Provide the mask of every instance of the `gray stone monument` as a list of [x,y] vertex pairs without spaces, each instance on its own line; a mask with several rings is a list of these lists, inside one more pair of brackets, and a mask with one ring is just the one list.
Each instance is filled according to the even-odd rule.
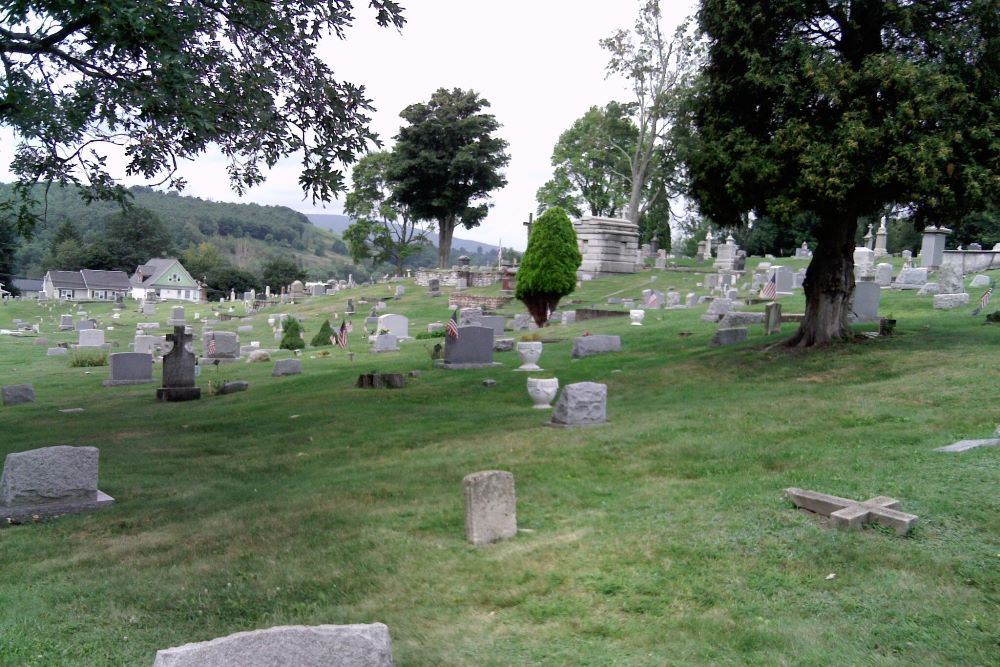
[[99,449],[91,447],[51,446],[7,455],[0,481],[0,520],[16,523],[35,519],[98,509],[114,503],[112,498],[97,489]]
[[621,340],[619,335],[590,335],[588,336],[581,336],[574,339],[572,348],[571,357],[575,359],[583,358],[603,353],[616,352],[621,350]]
[[167,341],[173,344],[171,349],[163,358],[163,386],[157,390],[157,399],[161,401],[173,402],[200,399],[200,389],[195,384],[195,372],[196,358],[191,348],[192,340],[192,335],[185,332],[185,326],[176,326],[173,333],[166,336]]
[[2,401],[5,406],[13,406],[35,402],[35,392],[32,384],[28,383],[23,384],[7,385],[0,388],[0,396],[2,396]]
[[204,333],[202,339],[204,355],[207,360],[216,360],[235,361],[239,359],[240,353],[239,338],[237,333],[229,332],[219,332],[214,331]]
[[504,471],[484,471],[467,475],[463,480],[465,503],[465,519],[466,537],[469,542],[478,546],[513,537],[517,534],[515,485],[513,473]]
[[275,362],[272,373],[272,377],[278,377],[301,374],[302,370],[301,360],[294,358],[292,359],[280,359]]
[[137,352],[122,352],[109,355],[110,377],[101,384],[105,386],[133,385],[153,382],[152,370],[153,364],[152,354]]
[[824,516],[829,516],[838,528],[852,530],[860,530],[866,523],[877,523],[895,529],[898,535],[908,534],[919,520],[917,516],[898,511],[899,501],[883,496],[878,496],[862,502],[796,488],[789,488],[785,490],[786,497],[796,506]]
[[881,288],[877,283],[870,281],[856,283],[852,299],[852,321],[860,323],[877,321],[879,318],[878,311],[881,295]]
[[591,426],[605,423],[607,419],[606,403],[607,399],[607,388],[605,384],[590,382],[580,382],[566,385],[563,389],[553,411],[549,425],[562,427]]
[[952,230],[942,227],[929,226],[924,229],[920,254],[921,266],[933,270],[937,269],[942,266],[943,254],[946,244],[947,236],[951,234]]
[[300,626],[280,626],[234,634],[204,642],[191,643],[158,651],[152,667],[393,667],[392,647],[387,626],[380,623],[368,624]]
[[781,304],[777,302],[770,302],[765,307],[764,329],[766,335],[780,334],[781,330]]
[[498,367],[502,365],[493,361],[493,350],[494,330],[488,327],[474,325],[470,326],[460,326],[458,330],[459,334],[457,339],[446,335],[444,353],[444,359],[436,363],[439,367],[449,369],[465,369]]

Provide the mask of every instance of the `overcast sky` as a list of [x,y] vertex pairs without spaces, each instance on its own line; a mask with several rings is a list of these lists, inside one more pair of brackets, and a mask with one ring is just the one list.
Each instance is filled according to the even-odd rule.
[[[407,21],[402,31],[378,28],[364,2],[358,1],[358,18],[343,42],[329,36],[320,51],[338,78],[365,85],[377,109],[371,127],[389,144],[402,122],[398,115],[406,105],[427,100],[438,87],[472,89],[491,102],[491,110],[503,126],[499,132],[509,143],[510,164],[506,170],[508,186],[494,193],[491,212],[479,229],[459,231],[461,237],[523,249],[526,241],[522,223],[535,208],[535,191],[551,176],[550,153],[560,133],[592,105],[601,105],[613,99],[629,99],[625,81],[604,79],[607,56],[597,42],[619,28],[631,28],[638,13],[639,0],[401,0]],[[188,179],[186,194],[223,201],[238,201],[287,206],[305,212],[342,213],[340,200],[320,210],[304,199],[297,183],[299,164],[289,159],[270,172],[266,183],[250,191],[241,199],[230,190],[222,157],[212,152],[183,167],[180,173]],[[695,0],[661,0],[667,33],[695,10]],[[9,149],[0,148],[0,180],[11,181]]]

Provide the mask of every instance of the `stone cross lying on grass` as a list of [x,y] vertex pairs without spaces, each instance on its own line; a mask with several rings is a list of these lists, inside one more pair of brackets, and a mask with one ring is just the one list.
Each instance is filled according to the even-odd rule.
[[919,520],[917,516],[898,511],[899,501],[885,496],[877,496],[866,501],[856,501],[797,488],[787,488],[784,494],[798,507],[803,508],[821,515],[830,517],[838,528],[860,530],[864,524],[872,522],[894,528],[899,535],[904,535],[910,532]]

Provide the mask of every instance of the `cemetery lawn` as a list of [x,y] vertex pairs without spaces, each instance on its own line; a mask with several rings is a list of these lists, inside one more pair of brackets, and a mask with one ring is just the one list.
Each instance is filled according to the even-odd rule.
[[[0,335],[0,384],[33,381],[38,402],[0,410],[0,455],[53,444],[100,447],[100,488],[118,501],[110,510],[0,530],[0,666],[151,666],[156,649],[272,625],[378,622],[388,623],[399,667],[550,665],[988,665],[1000,655],[1000,447],[946,455],[931,450],[961,439],[990,437],[998,423],[1000,325],[986,325],[967,308],[938,312],[914,292],[883,292],[881,312],[898,320],[896,335],[806,353],[785,351],[755,325],[746,344],[708,349],[714,326],[698,320],[706,308],[649,312],[641,328],[620,317],[544,329],[543,377],[607,383],[609,424],[579,431],[545,428],[547,413],[532,410],[515,352],[496,354],[504,368],[463,371],[432,370],[427,348],[441,339],[405,341],[399,354],[371,355],[359,331],[368,307],[358,305],[351,363],[337,347],[325,359],[306,349],[301,376],[271,378],[271,364],[231,364],[202,370],[200,402],[157,404],[154,385],[103,388],[108,368],[75,368],[27,340]],[[464,541],[461,478],[472,471],[507,469],[515,474],[520,534],[510,541],[475,549]],[[921,520],[909,538],[878,528],[846,534],[792,507],[781,491],[792,486],[857,499],[889,495]],[[589,282],[569,298],[602,305],[612,295],[637,297],[642,288],[692,290],[703,274],[678,270]],[[342,311],[346,298],[387,293],[384,284],[255,315],[253,339],[272,345],[266,316],[283,311],[302,317],[308,341],[331,311]],[[411,336],[448,317],[447,298],[430,299],[407,281],[407,296],[387,310],[409,316]],[[61,310],[18,302],[0,307],[0,329],[16,317],[37,322],[51,343],[76,339],[55,329]],[[585,332],[621,334],[623,352],[571,361],[572,338]],[[372,371],[423,371],[402,390],[355,390],[356,375]],[[107,335],[124,351],[141,316],[129,310]],[[211,396],[208,383],[245,378],[251,389],[236,395]],[[785,312],[802,312],[800,295],[783,300]],[[112,325],[107,305],[84,307]]]

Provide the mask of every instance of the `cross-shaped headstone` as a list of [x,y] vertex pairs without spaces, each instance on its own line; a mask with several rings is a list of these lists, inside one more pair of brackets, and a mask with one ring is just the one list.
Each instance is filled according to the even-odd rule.
[[527,235],[530,240],[531,229],[533,224],[533,214],[529,212],[528,220],[522,223],[527,229]]
[[918,521],[918,516],[896,510],[900,501],[884,496],[877,496],[866,501],[857,501],[797,488],[787,488],[784,494],[798,507],[803,508],[824,516],[829,516],[838,528],[860,530],[864,524],[872,522],[894,528],[899,535],[905,535],[911,531]]

